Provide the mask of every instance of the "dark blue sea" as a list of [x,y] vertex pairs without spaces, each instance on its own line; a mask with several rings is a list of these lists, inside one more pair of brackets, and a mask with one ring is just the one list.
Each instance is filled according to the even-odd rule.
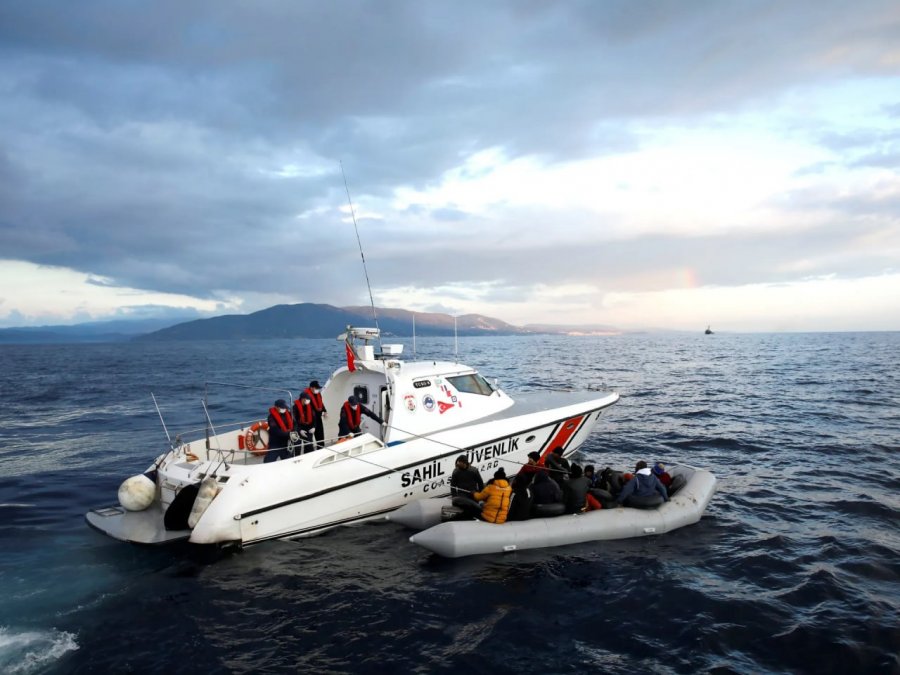
[[[324,381],[343,356],[342,343],[332,340],[0,346],[0,673],[359,672],[474,673],[900,673],[900,333],[730,335],[724,333],[590,337],[460,338],[458,356],[511,393],[543,389],[612,389],[622,396],[580,452],[581,462],[624,469],[641,459],[707,467],[719,477],[718,491],[699,524],[656,537],[453,560],[440,559],[408,542],[409,531],[387,522],[334,530],[306,540],[273,542],[231,553],[180,544],[173,548],[141,547],[112,541],[87,527],[82,517],[90,508],[114,503],[120,481],[144,470],[167,442],[150,394],[154,392],[170,431],[203,427],[204,382],[214,381],[289,388],[295,393],[313,377]],[[212,422],[254,418],[269,405],[272,394],[210,386]],[[418,356],[453,359],[453,339],[417,340]]]

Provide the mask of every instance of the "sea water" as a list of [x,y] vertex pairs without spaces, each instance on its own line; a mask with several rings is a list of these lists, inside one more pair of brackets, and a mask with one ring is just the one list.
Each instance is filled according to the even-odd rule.
[[[324,381],[343,356],[343,345],[331,340],[0,346],[0,673],[170,672],[556,672],[661,673],[723,672],[900,673],[900,333],[730,335],[721,333],[564,337],[460,338],[459,357],[510,393],[559,389],[613,389],[622,395],[575,457],[577,462],[628,469],[638,460],[682,462],[710,469],[719,479],[718,490],[700,523],[661,536],[452,560],[443,560],[407,542],[410,532],[386,521],[336,529],[309,539],[271,542],[234,553],[190,546],[143,547],[112,541],[84,524],[86,510],[114,503],[119,482],[144,469],[166,446],[166,436],[149,393],[154,393],[170,433],[205,426],[202,401],[207,395],[212,423],[262,417],[277,392],[227,388],[207,382],[226,382],[288,390],[296,396],[311,378]],[[418,339],[419,358],[454,359],[453,339]]]

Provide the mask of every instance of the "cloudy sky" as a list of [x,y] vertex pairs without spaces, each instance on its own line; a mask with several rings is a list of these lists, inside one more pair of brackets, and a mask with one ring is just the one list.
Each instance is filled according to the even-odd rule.
[[32,0],[0,3],[0,327],[188,313],[246,313],[280,303],[368,304],[368,294],[340,165],[346,174],[377,306],[486,315],[518,324],[534,322],[746,331],[900,329],[900,5],[895,1],[726,2],[344,1]]

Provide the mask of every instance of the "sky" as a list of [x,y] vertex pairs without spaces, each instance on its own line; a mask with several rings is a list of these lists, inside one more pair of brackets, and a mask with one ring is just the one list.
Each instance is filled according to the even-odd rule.
[[522,326],[531,323],[731,331],[900,330],[900,3],[889,1],[607,1],[455,0],[354,2],[182,0],[33,1],[0,3],[0,327],[64,324],[109,319],[244,314],[282,303],[370,304],[360,242],[376,306],[458,314],[479,313]]

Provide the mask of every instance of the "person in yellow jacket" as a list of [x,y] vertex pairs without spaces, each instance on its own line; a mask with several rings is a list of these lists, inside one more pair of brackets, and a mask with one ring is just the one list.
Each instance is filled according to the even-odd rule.
[[506,478],[505,469],[499,468],[494,474],[493,478],[482,491],[474,493],[472,498],[478,501],[485,501],[480,517],[487,522],[501,524],[506,521],[512,494],[512,490]]

